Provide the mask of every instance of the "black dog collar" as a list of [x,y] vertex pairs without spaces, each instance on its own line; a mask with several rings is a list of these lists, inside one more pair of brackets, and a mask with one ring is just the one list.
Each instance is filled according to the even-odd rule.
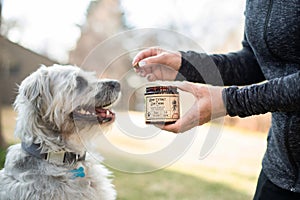
[[76,154],[71,152],[61,151],[57,152],[41,153],[41,149],[40,144],[35,144],[33,143],[29,146],[27,146],[23,141],[21,144],[23,150],[27,152],[29,154],[37,158],[45,160],[49,162],[50,163],[61,165],[66,164],[73,164],[79,161],[84,161],[85,159],[86,153],[83,154],[85,155]]

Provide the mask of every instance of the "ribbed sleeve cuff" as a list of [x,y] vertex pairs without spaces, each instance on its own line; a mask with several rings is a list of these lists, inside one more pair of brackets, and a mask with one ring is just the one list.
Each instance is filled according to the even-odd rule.
[[236,86],[231,86],[233,87],[224,88],[222,91],[222,96],[224,104],[225,105],[227,114],[232,117],[237,116],[236,110],[234,105],[233,103],[236,99],[236,90],[239,88]]
[[226,88],[222,91],[223,93],[223,97],[226,107],[227,113],[231,116],[247,117],[252,115],[263,114],[267,112],[275,110],[271,106],[270,102],[272,98],[268,100],[269,96],[273,96],[265,90],[265,85],[252,85],[250,86],[246,86],[242,88],[238,88],[237,86],[233,86]]

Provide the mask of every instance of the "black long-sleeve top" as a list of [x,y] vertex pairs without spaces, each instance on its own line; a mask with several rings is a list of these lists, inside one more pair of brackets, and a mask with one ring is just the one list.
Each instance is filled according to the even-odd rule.
[[244,117],[271,112],[272,114],[272,124],[268,136],[268,146],[263,161],[263,171],[272,182],[280,187],[293,191],[300,192],[300,0],[247,0],[245,15],[245,32],[242,50],[227,54],[222,54],[208,55],[204,53],[198,53],[190,51],[186,52],[181,52],[182,56],[182,63],[176,80],[185,80],[216,85],[231,86],[223,89],[223,99],[225,103],[227,112],[231,116],[237,116]]

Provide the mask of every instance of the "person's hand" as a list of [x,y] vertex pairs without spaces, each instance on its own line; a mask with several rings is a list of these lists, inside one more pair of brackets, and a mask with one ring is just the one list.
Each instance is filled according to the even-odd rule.
[[143,77],[148,77],[146,78],[150,81],[154,81],[159,80],[170,81],[175,80],[176,76],[181,65],[181,56],[180,52],[173,52],[169,51],[156,47],[152,47],[139,52],[135,57],[132,62],[132,66],[136,66],[135,69],[138,74]]
[[200,84],[188,82],[183,82],[176,85],[180,90],[185,91],[191,93],[195,97],[195,101],[192,107],[179,119],[173,124],[166,125],[160,126],[156,126],[164,130],[176,133],[184,132],[190,129],[199,125],[203,125],[203,124],[208,122],[213,119],[226,115],[226,111],[222,97],[222,92],[223,88],[221,87],[211,86]]

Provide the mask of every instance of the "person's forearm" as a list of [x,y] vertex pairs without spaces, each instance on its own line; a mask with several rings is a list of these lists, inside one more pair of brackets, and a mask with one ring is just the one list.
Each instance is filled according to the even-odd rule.
[[176,80],[187,80],[193,82],[206,83],[214,85],[247,85],[260,82],[266,80],[249,45],[245,39],[243,42],[243,49],[237,52],[226,54],[218,54],[208,55],[204,53],[198,53],[191,51],[185,52],[181,52],[182,56],[182,63],[177,76]]
[[261,69],[256,60],[246,48],[238,52],[226,54],[216,54],[210,56],[216,65],[221,75],[223,81],[225,86],[236,85],[248,85],[261,82],[265,80],[265,78],[261,70]]
[[241,88],[233,86],[223,90],[223,99],[225,103],[227,112],[231,116],[235,116],[244,117],[253,115],[262,114],[268,112],[291,112],[300,111],[300,72],[298,72],[293,74],[280,78],[273,79],[265,83],[257,85],[253,85]]

